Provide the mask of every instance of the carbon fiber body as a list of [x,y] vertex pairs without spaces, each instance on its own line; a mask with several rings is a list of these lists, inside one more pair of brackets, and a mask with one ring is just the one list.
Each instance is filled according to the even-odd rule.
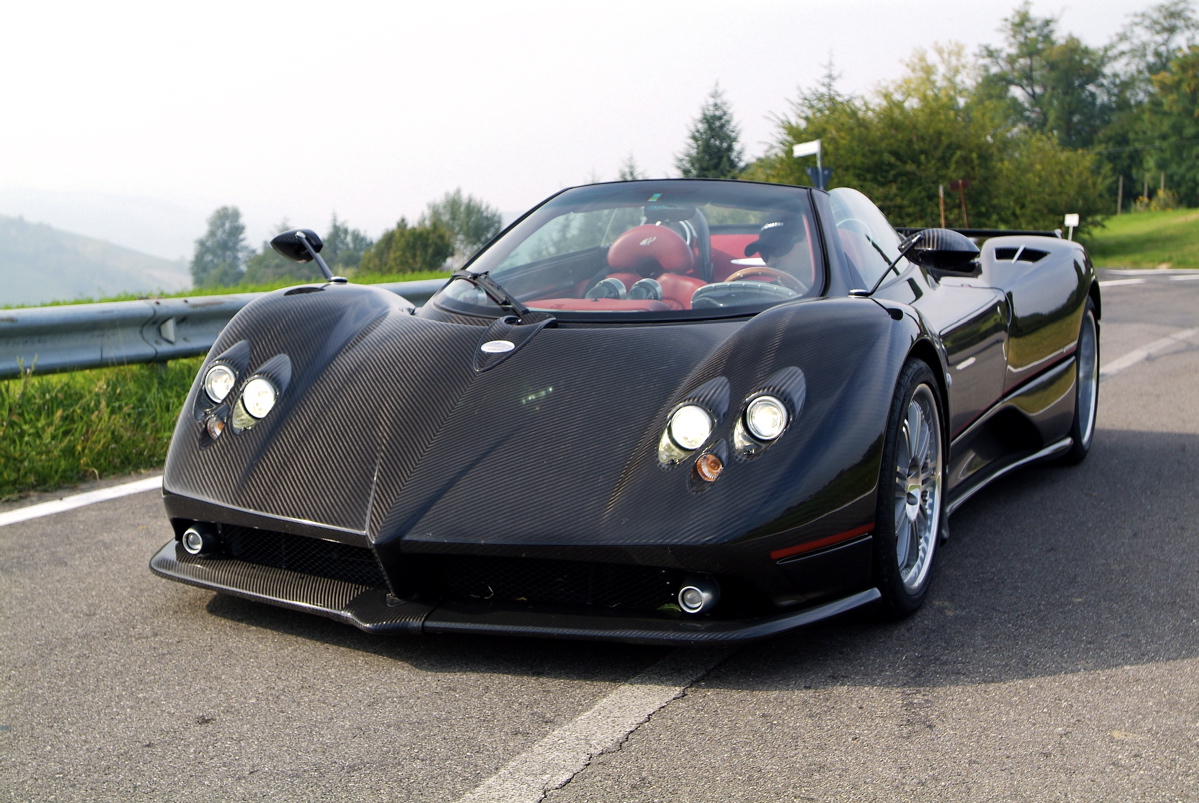
[[[1081,248],[1058,240],[1041,244],[1048,266],[999,261],[991,240],[970,272],[941,276],[911,264],[870,299],[848,295],[861,281],[835,245],[826,196],[812,193],[824,249],[826,293],[742,315],[605,323],[561,317],[535,325],[469,315],[433,301],[415,314],[393,294],[365,286],[330,284],[272,292],[244,308],[221,334],[189,395],[168,455],[164,480],[165,505],[178,536],[191,526],[208,527],[226,547],[221,554],[196,557],[171,541],[152,560],[153,571],[182,582],[326,615],[371,631],[504,633],[667,643],[729,642],[772,635],[873,600],[871,546],[883,441],[897,378],[908,359],[927,360],[941,381],[951,432],[950,495],[971,493],[995,473],[1063,438],[1073,411],[1071,354],[1093,273]],[[201,380],[216,361],[239,371],[233,399],[257,373],[282,386],[271,414],[213,437],[205,422],[231,413],[205,395]],[[716,428],[696,454],[674,464],[660,458],[664,429],[673,410],[695,400],[714,412]],[[786,401],[791,421],[778,441],[746,447],[738,432],[746,402],[765,391]],[[688,617],[674,603],[678,588],[696,577],[717,580],[723,597],[713,612]],[[725,468],[715,482],[696,479],[696,456],[716,454]],[[513,347],[499,356],[481,347],[502,338]]]

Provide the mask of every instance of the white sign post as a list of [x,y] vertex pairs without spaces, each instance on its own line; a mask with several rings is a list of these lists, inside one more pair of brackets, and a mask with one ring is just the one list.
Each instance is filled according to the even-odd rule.
[[1064,220],[1064,225],[1069,229],[1068,239],[1072,241],[1073,229],[1079,225],[1079,214],[1075,213],[1066,214]]
[[818,169],[822,169],[821,156],[821,140],[818,139],[802,143],[795,144],[793,147],[793,158],[800,158],[805,156],[816,155]]

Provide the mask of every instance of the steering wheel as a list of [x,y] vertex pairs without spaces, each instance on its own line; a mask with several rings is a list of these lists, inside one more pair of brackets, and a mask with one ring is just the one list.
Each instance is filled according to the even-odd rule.
[[800,294],[806,292],[807,288],[795,277],[787,272],[766,266],[750,266],[739,270],[726,277],[725,281],[729,282],[754,276],[764,276],[774,279],[780,284]]

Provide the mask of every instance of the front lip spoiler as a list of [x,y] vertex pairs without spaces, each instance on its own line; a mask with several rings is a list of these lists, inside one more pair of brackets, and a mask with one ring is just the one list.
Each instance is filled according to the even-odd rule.
[[417,635],[438,633],[477,634],[614,641],[653,645],[687,645],[704,646],[736,644],[772,637],[843,613],[881,598],[875,587],[804,610],[766,617],[734,620],[696,619],[668,620],[645,616],[583,614],[572,611],[537,610],[472,603],[425,604],[418,601],[398,600],[383,590],[225,558],[197,558],[189,555],[172,539],[151,560],[150,569],[158,575],[189,585],[338,620],[367,632]]

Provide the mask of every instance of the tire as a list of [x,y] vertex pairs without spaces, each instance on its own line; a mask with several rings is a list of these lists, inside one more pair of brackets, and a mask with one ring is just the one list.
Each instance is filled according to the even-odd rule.
[[1072,465],[1080,463],[1087,456],[1093,440],[1097,415],[1099,388],[1099,330],[1093,301],[1088,298],[1084,311],[1076,352],[1076,385],[1074,414],[1069,434],[1073,442],[1069,450],[1061,458],[1060,463]]
[[875,583],[880,592],[883,611],[889,618],[902,618],[914,613],[923,603],[932,579],[934,558],[944,526],[944,497],[946,466],[944,417],[935,376],[926,363],[910,359],[901,372],[889,416],[879,480],[873,545]]

